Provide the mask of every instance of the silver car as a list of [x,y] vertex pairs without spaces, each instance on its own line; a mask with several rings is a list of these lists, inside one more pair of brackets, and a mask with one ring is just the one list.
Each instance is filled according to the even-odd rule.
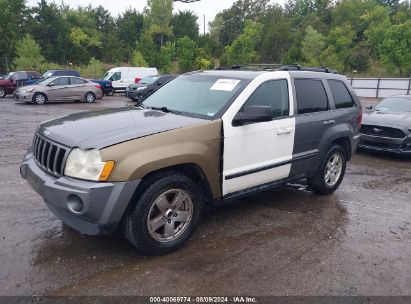
[[19,88],[14,92],[14,100],[24,101],[28,103],[41,104],[51,101],[83,101],[88,103],[92,103],[97,99],[102,99],[103,93],[101,86],[95,83],[89,81],[82,78],[69,76],[61,76],[57,77],[50,77],[35,84]]

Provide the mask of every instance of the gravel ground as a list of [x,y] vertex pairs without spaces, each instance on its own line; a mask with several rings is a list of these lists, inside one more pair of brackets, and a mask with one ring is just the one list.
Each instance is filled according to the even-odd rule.
[[[411,160],[363,153],[357,154],[349,165],[346,177],[340,189],[331,196],[319,196],[307,191],[303,185],[291,185],[284,189],[266,192],[236,201],[229,205],[209,208],[194,235],[184,248],[170,255],[159,257],[139,256],[120,234],[113,237],[85,237],[65,226],[49,212],[42,200],[19,175],[19,165],[31,142],[34,131],[39,122],[69,113],[111,107],[132,106],[122,96],[113,96],[94,104],[67,103],[38,106],[17,103],[10,99],[0,100],[0,116],[2,135],[0,139],[1,154],[0,181],[0,295],[251,295],[411,295],[411,203]],[[375,102],[367,99],[364,103]]]

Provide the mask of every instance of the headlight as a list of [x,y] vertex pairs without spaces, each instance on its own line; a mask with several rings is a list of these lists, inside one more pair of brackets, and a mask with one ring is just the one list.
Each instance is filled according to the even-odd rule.
[[137,90],[138,91],[144,90],[148,87],[146,86],[142,86],[144,87],[138,87]]
[[100,152],[97,150],[90,150],[86,151],[76,148],[71,151],[67,159],[65,169],[65,175],[70,177],[87,180],[94,181],[106,181],[109,177],[114,166],[114,161],[103,162],[101,158]]

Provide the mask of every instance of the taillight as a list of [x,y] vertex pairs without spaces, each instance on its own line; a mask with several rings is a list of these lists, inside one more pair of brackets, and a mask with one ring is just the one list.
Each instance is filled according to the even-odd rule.
[[364,112],[360,111],[358,112],[357,121],[358,127],[360,128],[362,123],[363,113]]
[[102,87],[103,86],[99,85],[94,86],[98,89],[102,89]]

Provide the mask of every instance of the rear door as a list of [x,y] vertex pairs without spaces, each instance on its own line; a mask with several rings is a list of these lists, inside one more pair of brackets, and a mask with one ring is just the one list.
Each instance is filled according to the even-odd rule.
[[330,102],[327,92],[327,87],[326,80],[309,78],[298,78],[294,80],[296,96],[296,128],[293,155],[293,164],[290,176],[296,176],[314,171],[318,168],[318,164],[320,152],[320,143],[326,132],[336,124],[335,115],[332,111],[333,106]]
[[71,93],[69,94],[71,95],[70,97],[75,100],[79,99],[79,100],[83,99],[86,93],[86,81],[80,78],[74,77],[72,78],[70,78],[71,86],[70,84],[70,89]]
[[[224,131],[223,176],[223,196],[257,186],[287,178],[290,172],[293,148],[295,124],[292,92],[289,73],[269,73],[261,75],[252,81],[249,85],[240,95],[223,117]],[[232,122],[235,115],[246,107],[252,105],[271,106],[273,113],[273,120],[268,122],[262,122],[238,126],[233,126]]]

